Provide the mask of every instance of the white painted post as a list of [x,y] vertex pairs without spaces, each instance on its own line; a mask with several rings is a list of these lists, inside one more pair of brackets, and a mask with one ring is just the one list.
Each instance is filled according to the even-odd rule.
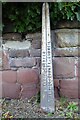
[[45,112],[49,112],[53,113],[55,111],[54,92],[54,88],[53,73],[52,58],[52,53],[51,44],[51,40],[50,25],[49,11],[49,7],[48,3],[43,3],[42,12],[42,48],[41,63],[41,107],[44,111]]

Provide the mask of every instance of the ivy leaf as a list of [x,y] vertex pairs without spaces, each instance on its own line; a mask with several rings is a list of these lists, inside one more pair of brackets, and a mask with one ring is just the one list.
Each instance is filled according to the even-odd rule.
[[67,13],[67,19],[70,19],[72,15],[72,13],[73,12],[69,11]]
[[77,7],[75,6],[71,6],[72,11],[75,11],[73,10]]
[[32,30],[32,26],[28,26],[28,30]]
[[59,4],[59,9],[62,10],[64,6],[63,3],[59,3],[58,6]]
[[77,20],[80,21],[80,12],[75,12]]

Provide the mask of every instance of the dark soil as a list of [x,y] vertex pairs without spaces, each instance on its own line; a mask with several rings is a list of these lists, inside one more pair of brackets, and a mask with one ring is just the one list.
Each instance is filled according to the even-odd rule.
[[40,107],[40,103],[38,103],[37,96],[34,97],[29,100],[25,99],[24,100],[20,99],[21,100],[5,99],[0,99],[0,104],[1,102],[0,109],[2,109],[2,111],[0,110],[1,113],[0,114],[2,113],[2,118],[79,118],[78,114],[78,110],[75,108],[78,108],[78,100],[69,99],[65,98],[56,99],[55,102],[55,112],[53,113],[47,113],[43,112],[43,111]]

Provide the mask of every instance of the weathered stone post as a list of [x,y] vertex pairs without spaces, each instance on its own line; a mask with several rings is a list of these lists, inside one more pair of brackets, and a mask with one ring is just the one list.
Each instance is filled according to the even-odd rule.
[[41,63],[41,107],[45,112],[49,112],[53,113],[55,111],[54,96],[54,89],[53,74],[52,60],[52,56],[51,43],[51,39],[50,28],[50,24],[49,11],[49,7],[48,3],[43,3],[42,12],[42,48]]

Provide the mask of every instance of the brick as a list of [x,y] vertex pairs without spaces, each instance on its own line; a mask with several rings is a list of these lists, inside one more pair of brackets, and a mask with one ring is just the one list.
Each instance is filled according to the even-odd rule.
[[6,40],[17,40],[21,41],[22,37],[21,38],[21,34],[17,33],[7,33],[3,34],[3,39]]
[[75,59],[72,57],[55,57],[53,60],[54,76],[54,78],[71,78],[75,76]]
[[14,49],[18,50],[21,49],[28,49],[32,46],[31,45],[30,41],[26,40],[22,41],[23,42],[17,41],[12,41],[14,40],[10,41],[8,39],[7,43],[6,41],[3,47],[3,48]]
[[33,69],[31,69],[27,68],[29,69],[24,68],[26,69],[19,69],[17,72],[17,77],[18,83],[24,84],[31,83],[38,83],[39,81],[39,74]]
[[4,95],[4,93],[2,89],[2,83],[0,81],[0,100]]
[[12,57],[24,57],[29,56],[29,51],[25,49],[21,49],[15,50],[17,49],[12,49],[10,50],[9,51],[9,56]]
[[33,40],[31,44],[32,48],[39,49],[41,48],[41,40],[37,39],[35,40]]
[[10,70],[6,71],[3,71],[2,76],[2,80],[5,82],[12,83],[16,83],[17,79],[17,72],[15,71]]
[[35,33],[31,34],[32,33],[25,35],[25,38],[28,39],[37,40],[42,38],[42,34],[40,33]]
[[61,80],[60,83],[60,91],[61,95],[69,98],[78,98],[78,91],[79,93],[78,86],[78,79],[74,80],[67,79],[69,80]]
[[15,83],[17,84],[14,83],[10,84],[12,83],[8,83],[4,82],[2,87],[4,88],[2,88],[4,92],[4,96],[5,98],[14,99],[18,99],[20,96],[19,97],[21,88],[20,84]]
[[8,51],[3,51],[2,54],[2,69],[10,69],[9,58],[9,56]]
[[79,39],[80,37],[80,30],[76,29],[59,29],[61,30],[57,30],[55,31],[56,37],[56,46],[64,48],[62,47],[75,47],[80,45]]
[[0,71],[0,84],[2,81],[2,71]]
[[63,56],[61,57],[68,56],[66,57],[70,56],[68,57],[75,56],[80,56],[80,51],[79,53],[80,48],[76,47],[68,47],[70,48],[66,47],[64,48],[59,48],[53,49],[53,56],[58,56],[60,57]]
[[36,65],[36,59],[31,57],[26,57],[24,58],[11,58],[10,61],[10,66],[13,67],[32,67]]
[[32,97],[38,93],[37,85],[35,84],[25,84],[27,85],[22,85],[22,89],[21,96],[22,99],[27,98],[28,98],[28,99]]
[[78,90],[73,90],[69,89],[65,90],[67,89],[62,89],[60,90],[61,96],[64,96],[70,98],[75,98],[73,99],[78,98]]
[[75,68],[76,66],[75,70],[76,68],[75,76],[79,78],[80,78],[80,58],[79,56],[76,60],[75,58]]
[[41,57],[41,50],[39,49],[30,49],[30,56],[33,57]]
[[0,58],[0,70],[2,70],[2,58]]

